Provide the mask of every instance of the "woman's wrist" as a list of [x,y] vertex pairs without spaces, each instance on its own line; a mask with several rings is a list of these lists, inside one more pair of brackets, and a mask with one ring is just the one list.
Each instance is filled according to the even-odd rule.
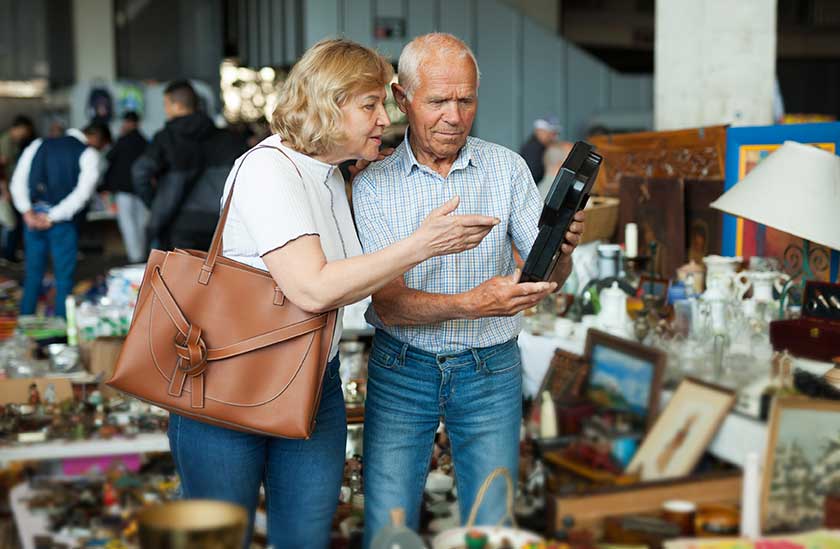
[[405,247],[405,252],[410,261],[416,264],[422,263],[424,261],[431,258],[434,254],[431,251],[426,241],[416,232],[405,239],[399,242],[399,244]]

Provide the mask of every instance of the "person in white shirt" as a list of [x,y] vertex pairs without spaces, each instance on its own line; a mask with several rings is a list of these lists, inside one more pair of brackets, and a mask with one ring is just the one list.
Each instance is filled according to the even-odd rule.
[[22,214],[25,225],[24,234],[24,256],[25,264],[24,291],[20,311],[23,316],[35,313],[48,258],[51,259],[56,283],[55,316],[65,316],[65,298],[71,293],[74,280],[78,249],[78,223],[103,171],[101,151],[110,143],[110,132],[105,124],[92,123],[82,131],[71,129],[62,137],[36,139],[23,151],[11,180],[10,191],[15,208]]
[[[394,75],[390,63],[375,51],[345,39],[325,40],[311,47],[293,67],[279,95],[272,119],[273,134],[235,162],[221,199],[223,204],[233,187],[233,196],[223,236],[224,256],[269,272],[287,299],[306,311],[324,312],[357,302],[427,259],[475,248],[499,221],[492,216],[452,215],[459,203],[455,197],[431,212],[413,234],[372,254],[362,255],[338,163],[348,159],[358,159],[356,169],[379,157],[383,131],[390,123],[384,106],[386,87]],[[220,499],[244,505],[251,519],[244,547],[248,546],[261,484],[265,489],[269,545],[276,547],[327,548],[343,475],[346,434],[346,416],[338,368],[338,342],[341,336],[340,313],[313,433],[309,440],[294,440],[235,431],[171,413],[169,427],[170,444],[185,497]]]

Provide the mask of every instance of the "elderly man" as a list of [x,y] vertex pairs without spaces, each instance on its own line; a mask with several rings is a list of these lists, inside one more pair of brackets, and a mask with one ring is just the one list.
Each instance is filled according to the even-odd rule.
[[[542,202],[524,159],[508,149],[468,136],[477,110],[478,68],[470,48],[452,35],[435,33],[417,38],[405,47],[399,61],[399,83],[392,86],[399,108],[408,115],[409,127],[405,139],[392,155],[361,172],[355,180],[353,200],[360,239],[367,254],[409,235],[436,204],[456,196],[460,198],[459,213],[491,215],[502,220],[476,249],[458,255],[432,259],[414,268],[375,294],[367,319],[377,328],[370,356],[364,437],[365,459],[365,545],[387,522],[390,508],[404,507],[408,525],[417,529],[421,498],[439,420],[444,421],[451,443],[462,519],[467,517],[481,482],[497,467],[506,467],[516,479],[521,411],[520,355],[516,340],[521,324],[519,312],[539,302],[565,280],[571,269],[570,254],[583,229],[582,214],[573,223],[562,250],[566,253],[549,282],[519,283],[512,246],[526,257],[537,234]],[[479,523],[494,523],[504,515],[504,484],[498,481],[487,494],[478,516]]]

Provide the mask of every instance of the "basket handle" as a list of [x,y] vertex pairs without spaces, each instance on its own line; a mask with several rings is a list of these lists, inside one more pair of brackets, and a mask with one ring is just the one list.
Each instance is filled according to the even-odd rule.
[[513,483],[508,469],[504,467],[498,467],[489,474],[481,485],[474,502],[466,526],[468,529],[473,527],[476,519],[477,514],[486,493],[493,481],[498,476],[503,476],[506,482],[507,489],[506,502],[506,513],[496,525],[501,526],[509,518],[511,523],[514,528],[518,528],[517,522],[513,512],[514,496]]

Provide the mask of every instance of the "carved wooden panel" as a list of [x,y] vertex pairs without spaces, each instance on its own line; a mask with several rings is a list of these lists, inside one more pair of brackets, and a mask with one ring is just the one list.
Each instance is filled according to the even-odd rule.
[[627,176],[694,179],[724,179],[725,161],[726,125],[703,128],[657,132],[646,132],[597,136],[590,139],[604,159],[595,188],[596,194],[611,196],[620,195],[619,184],[621,178]]

